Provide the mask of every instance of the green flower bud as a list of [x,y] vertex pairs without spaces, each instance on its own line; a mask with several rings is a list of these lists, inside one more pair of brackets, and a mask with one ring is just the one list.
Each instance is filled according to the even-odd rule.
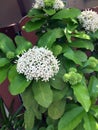
[[70,78],[70,76],[67,72],[67,74],[64,74],[63,78],[64,82],[68,82]]
[[88,64],[91,68],[95,68],[97,66],[98,62],[98,60],[94,57],[90,57],[88,60]]
[[53,6],[53,5],[55,1],[56,0],[50,0],[52,1],[48,0],[44,0],[45,5],[46,7],[50,7]]
[[[64,82],[68,82],[72,85],[74,85],[81,82],[82,78],[82,75],[73,71],[72,71],[68,73],[63,76],[63,78]],[[72,70],[74,70],[73,68]]]
[[72,66],[69,70],[69,72],[77,72],[77,69],[73,67]]
[[57,45],[53,47],[53,52],[55,56],[59,56],[57,55],[61,54],[62,50],[62,47],[59,45]]
[[8,53],[7,51],[6,57],[9,59],[11,59],[15,57],[15,53],[10,51]]

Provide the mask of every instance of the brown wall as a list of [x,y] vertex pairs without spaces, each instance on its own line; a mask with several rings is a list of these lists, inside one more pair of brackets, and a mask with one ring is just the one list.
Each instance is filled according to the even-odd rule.
[[21,10],[20,9],[19,2],[17,1],[20,1],[24,4],[21,6],[25,6],[24,7],[26,14],[31,7],[32,5],[32,1],[34,0],[0,0],[0,27],[10,25],[8,24],[16,23],[23,17],[22,14]]
[[[2,27],[6,26],[10,24],[19,22],[20,20],[23,16],[21,12],[20,7],[18,4],[18,1],[21,1],[23,4],[25,11],[25,15],[32,6],[32,2],[34,2],[34,0],[0,0],[0,27]],[[98,0],[62,0],[67,2],[67,7],[76,7],[82,9],[90,7],[93,7],[98,6]]]

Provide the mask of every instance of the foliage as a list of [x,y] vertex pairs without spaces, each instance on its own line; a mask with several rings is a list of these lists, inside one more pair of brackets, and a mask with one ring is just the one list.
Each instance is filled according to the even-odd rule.
[[19,130],[23,130],[24,126],[23,121],[24,121],[23,116],[23,111],[22,113],[23,108],[23,104],[22,107],[21,105],[19,109],[18,107],[18,110],[14,113],[10,112],[12,111],[12,104],[10,107],[9,111],[7,111],[7,108],[6,108],[2,99],[0,99],[0,119],[1,117],[0,122],[0,128],[1,126],[0,130],[17,130],[15,129]]
[[35,31],[38,38],[38,42],[37,40],[36,46],[41,47],[46,47],[53,52],[54,56],[56,56],[60,63],[59,68],[59,72],[54,77],[50,79],[46,83],[45,81],[37,80],[27,81],[24,75],[17,72],[17,61],[20,56],[26,51],[33,46],[32,44],[21,36],[16,36],[15,41],[17,46],[15,46],[11,39],[4,34],[0,33],[0,84],[8,77],[10,82],[9,89],[12,95],[20,94],[22,95],[23,103],[26,109],[24,116],[25,126],[25,130],[92,130],[98,130],[98,107],[96,103],[98,96],[98,60],[94,52],[95,47],[98,39],[98,31],[94,32],[90,31],[88,32],[83,28],[79,22],[78,17],[81,13],[80,9],[72,8],[67,8],[56,10],[52,8],[48,7],[49,8],[33,8],[29,11],[28,16],[31,19],[27,22],[23,28],[28,32]]

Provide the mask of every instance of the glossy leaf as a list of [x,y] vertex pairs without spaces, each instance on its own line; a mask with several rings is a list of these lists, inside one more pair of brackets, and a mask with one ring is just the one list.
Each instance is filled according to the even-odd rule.
[[22,94],[23,105],[25,106],[26,110],[32,109],[32,113],[34,113],[34,115],[35,115],[37,119],[41,119],[41,114],[38,108],[38,105],[34,98],[31,86],[27,88],[26,91],[25,90]]
[[94,50],[94,46],[92,42],[88,40],[77,40],[73,41],[73,42],[69,44],[69,46],[77,48],[85,48],[85,49],[93,51]]
[[95,76],[91,76],[90,79],[88,87],[89,92],[91,97],[94,97],[96,99],[98,96],[98,80]]
[[83,117],[84,113],[84,111],[82,107],[76,107],[72,109],[66,112],[65,112],[64,116],[60,119],[58,126],[58,130],[73,130],[81,121]]
[[13,79],[17,76],[15,75],[18,75],[16,68],[16,65],[13,65],[9,70],[8,75],[8,79],[10,82],[14,80]]
[[23,28],[26,32],[30,32],[40,29],[40,27],[44,24],[45,20],[43,19],[41,20],[39,20],[34,22],[30,21],[26,23],[23,27]]
[[36,81],[38,82],[34,82],[32,85],[32,88],[34,95],[35,100],[39,103],[37,104],[39,104],[44,107],[46,108],[49,107],[50,103],[51,104],[53,100],[53,93],[48,82]]
[[[51,30],[50,30],[47,32],[39,39],[38,44],[39,47],[43,46],[46,47],[51,48],[53,44],[56,40],[57,38],[61,38],[63,36],[63,32],[62,29],[58,28],[55,29]],[[46,39],[47,39],[47,40],[46,41]]]
[[45,13],[51,16],[52,15],[56,13],[57,12],[53,9],[43,9]]
[[54,88],[58,90],[62,90],[65,86],[66,88],[66,85],[64,81],[63,82],[63,78],[62,78],[66,71],[61,61],[60,64],[59,68],[60,68],[58,73],[54,76],[54,79],[50,79],[50,85]]
[[1,67],[0,70],[0,84],[4,82],[4,81],[7,77],[7,75],[9,68],[8,66],[4,66],[6,67]]
[[28,41],[23,37],[21,36],[17,36],[16,35],[15,40],[17,46],[16,53],[18,55],[22,53],[32,47],[32,43]]
[[32,108],[31,108],[27,110],[26,110],[24,114],[24,118],[25,126],[25,130],[32,130],[32,129],[34,125],[34,121],[35,119],[33,111],[32,113]]
[[0,49],[5,53],[10,52],[8,51],[14,52],[15,50],[15,46],[11,38],[10,38],[6,35],[2,33],[0,33]]
[[94,117],[90,114],[88,113],[89,114],[85,113],[84,118],[84,126],[85,130],[98,130],[97,123],[97,122]]
[[57,119],[62,118],[60,117],[64,114],[65,108],[65,104],[67,103],[63,100],[58,100],[60,101],[54,102],[49,106],[48,110],[48,114],[51,118],[56,120]]
[[31,81],[27,81],[25,77],[22,75],[18,75],[20,74],[16,75],[15,77],[11,82],[9,88],[10,92],[12,95],[16,95],[21,93],[24,92],[25,89],[30,85]]
[[87,60],[87,56],[85,52],[78,50],[75,52],[76,57],[78,57],[78,59],[82,62],[88,61]]
[[82,84],[80,83],[81,84],[77,84],[73,86],[72,86],[74,93],[74,94],[76,97],[78,102],[82,105],[86,112],[88,112],[90,108],[91,104],[90,96],[88,90],[88,88]]
[[10,61],[6,58],[0,58],[0,67],[2,67],[9,63]]
[[79,9],[73,8],[65,8],[67,9],[63,9],[61,10],[52,17],[52,19],[64,19],[67,18],[65,19],[70,18],[72,19],[73,18],[77,18],[78,14],[79,16],[81,12]]
[[82,64],[80,60],[81,59],[78,59],[77,55],[75,53],[71,48],[66,46],[66,48],[64,54],[65,57],[71,60],[77,64],[81,65],[82,67]]

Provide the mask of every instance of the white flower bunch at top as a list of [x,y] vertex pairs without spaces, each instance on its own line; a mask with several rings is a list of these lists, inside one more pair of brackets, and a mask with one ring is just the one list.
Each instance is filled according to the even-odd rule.
[[63,1],[59,0],[55,0],[53,7],[54,9],[58,10],[59,9],[63,9],[64,8],[64,4]]
[[45,48],[41,47],[39,48],[35,46],[36,47],[32,47],[34,48],[28,50],[28,51],[23,53],[21,57],[20,55],[17,61],[17,68],[16,68],[18,73],[23,74],[26,76],[27,81],[35,79],[36,81],[40,79],[43,81],[49,81],[50,78],[54,77],[55,73],[56,75],[59,70],[59,61],[56,59],[51,51]]
[[43,0],[36,0],[34,5],[33,8],[44,8],[45,6],[45,4]]
[[[54,0],[53,4],[54,3],[52,8],[56,9],[57,10],[64,8],[64,4],[62,0]],[[45,3],[45,0],[35,0],[35,4],[34,4],[33,8],[46,8],[44,7],[48,5]],[[50,4],[51,2],[52,4],[51,0],[50,0]],[[48,1],[48,3],[49,3],[49,2]]]
[[86,11],[82,11],[80,16],[78,16],[79,21],[82,25],[85,30],[89,32],[90,31],[94,32],[98,30],[98,15],[95,11],[89,10],[84,10]]

